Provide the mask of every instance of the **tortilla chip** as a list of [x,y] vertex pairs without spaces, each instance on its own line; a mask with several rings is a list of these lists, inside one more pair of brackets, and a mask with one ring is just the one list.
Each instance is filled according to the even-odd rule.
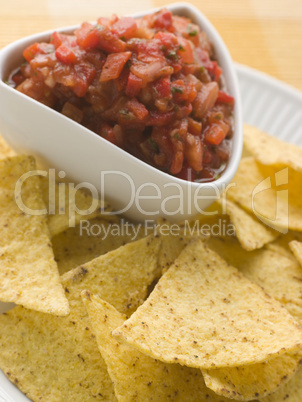
[[299,146],[282,141],[275,137],[269,135],[255,127],[244,125],[244,145],[247,151],[254,156],[257,161],[264,165],[283,165],[288,166],[302,173],[302,150]]
[[[85,191],[82,189],[76,190],[72,184],[73,183],[61,183],[57,182],[54,183],[47,177],[40,176],[43,198],[49,213],[48,218],[48,222],[51,238],[63,232],[70,227],[75,227],[82,220],[89,220],[101,215],[103,219],[108,219],[118,221],[117,216],[108,213],[112,211],[112,209],[109,204],[101,200],[96,199],[92,197],[89,191]],[[81,211],[81,215],[77,210]]]
[[265,291],[285,306],[291,314],[300,319],[302,318],[302,271],[297,261],[290,259],[271,250],[267,249],[256,250],[252,252],[247,252],[241,248],[237,240],[231,239],[211,238],[208,243],[208,246],[217,253],[230,264],[236,267],[251,281],[264,288]]
[[82,293],[83,300],[89,314],[92,325],[100,351],[107,365],[109,374],[113,382],[116,396],[119,401],[165,401],[169,400],[178,401],[203,401],[208,400],[214,402],[219,402],[228,401],[228,399],[221,398],[205,387],[203,377],[200,370],[190,368],[175,364],[166,364],[145,355],[130,346],[120,343],[114,339],[111,333],[116,327],[122,325],[126,317],[118,312],[114,307],[87,291]]
[[[34,176],[25,179],[20,177],[25,173],[37,169],[33,157],[18,156],[0,160],[0,300],[6,302],[13,302],[38,311],[60,315],[65,315],[69,313],[69,307],[61,284],[57,266],[55,262],[48,231],[46,215],[32,215],[21,210],[17,204],[21,199],[26,208],[36,211],[45,208],[41,194],[38,177]],[[22,185],[19,195],[15,190],[16,181]]]
[[300,266],[302,266],[302,242],[301,242],[294,240],[290,242],[289,243],[289,247],[293,253],[298,262],[299,262]]
[[265,246],[266,248],[276,252],[294,261],[297,261],[289,246],[290,242],[295,240],[298,241],[302,241],[302,234],[301,232],[293,231],[289,231],[288,233],[279,237],[274,241],[270,243]]
[[178,363],[192,367],[206,369],[259,363],[269,358],[299,349],[301,345],[302,331],[287,310],[269,296],[258,286],[247,279],[236,269],[230,266],[200,240],[196,239],[185,248],[175,262],[162,277],[145,303],[119,328],[113,331],[113,335],[146,354],[167,363]]
[[82,302],[80,293],[89,286],[96,294],[113,304],[121,311],[129,315],[146,296],[148,287],[153,280],[152,274],[157,267],[157,254],[160,244],[160,239],[147,238],[137,242],[124,246],[66,274],[61,278],[71,309],[70,315],[66,317],[57,317],[20,308],[16,308],[0,316],[0,367],[9,379],[19,387],[32,400],[65,401],[115,400],[113,387],[104,361],[99,353],[95,337],[91,330],[89,318]]
[[262,402],[279,402],[283,401],[290,402],[301,402],[302,398],[302,368],[300,368],[298,372],[293,376],[291,380],[284,385],[279,388],[275,393],[269,396],[259,399]]
[[226,211],[235,227],[237,237],[241,245],[245,250],[250,251],[261,248],[266,244],[272,241],[278,237],[280,233],[276,231],[269,228],[263,224],[254,216],[243,209],[235,203],[231,201],[226,201],[225,206]]
[[125,228],[122,222],[111,221],[100,218],[93,219],[82,223],[74,228],[69,229],[52,238],[53,250],[59,269],[60,275],[97,257],[115,249],[129,242],[141,239],[146,236],[146,232],[143,226],[134,224]]
[[228,368],[223,368],[212,370],[202,370],[206,386],[213,390],[217,394],[237,400],[242,401],[249,401],[255,398],[260,398],[271,394],[292,378],[299,368],[302,361],[299,355],[284,354],[284,355],[273,358],[265,362],[247,366]]
[[6,142],[2,136],[0,134],[0,159],[4,159],[11,156],[15,156],[15,153]]
[[240,164],[233,181],[237,185],[228,189],[227,194],[231,199],[249,211],[254,213],[258,218],[272,228],[280,231],[286,233],[289,229],[302,231],[302,188],[301,186],[302,174],[290,168],[272,167],[266,167],[257,163],[253,157],[243,158]]

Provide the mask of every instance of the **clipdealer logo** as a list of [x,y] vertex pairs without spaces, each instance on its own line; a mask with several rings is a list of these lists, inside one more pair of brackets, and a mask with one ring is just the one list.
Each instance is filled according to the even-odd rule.
[[[75,227],[77,222],[76,215],[86,217],[92,214],[105,205],[103,197],[99,195],[97,188],[89,182],[84,182],[77,184],[61,181],[56,181],[57,176],[60,180],[66,179],[66,173],[60,170],[57,174],[55,169],[47,170],[33,170],[22,175],[17,182],[15,188],[15,201],[21,211],[28,215],[68,215],[69,227]],[[102,215],[122,215],[134,204],[138,211],[152,219],[153,216],[162,214],[168,216],[184,213],[184,193],[182,187],[176,183],[170,183],[166,185],[174,188],[174,194],[166,197],[162,197],[161,190],[157,184],[148,182],[142,184],[137,188],[130,176],[123,172],[115,171],[101,172],[101,194],[105,194],[105,181],[110,179],[111,175],[119,175],[125,179],[130,198],[121,209],[113,211],[102,210]],[[255,186],[251,194],[251,210],[258,219],[268,226],[283,233],[288,233],[288,190],[286,186],[289,180],[287,167],[274,174],[274,178],[267,177]],[[48,201],[46,207],[39,209],[29,208],[22,200],[22,189],[26,181],[35,176],[40,176],[48,180]],[[209,216],[221,214],[227,215],[227,205],[228,191],[237,184],[233,182],[223,189],[222,198],[219,209],[206,211],[199,208],[199,200],[204,199],[209,199],[214,202],[220,198],[220,189],[211,182],[212,195],[204,195],[199,187],[197,187],[192,199],[194,207],[198,214]],[[272,203],[271,208],[272,214],[266,217],[261,211],[261,198],[266,191],[271,192]],[[84,209],[77,206],[76,198],[79,190],[84,190],[92,196],[88,199],[92,202]],[[160,209],[144,210],[142,206],[145,200],[160,200]],[[176,201],[173,210],[169,209],[166,205],[172,201]],[[280,229],[280,218],[282,218],[282,225]]]

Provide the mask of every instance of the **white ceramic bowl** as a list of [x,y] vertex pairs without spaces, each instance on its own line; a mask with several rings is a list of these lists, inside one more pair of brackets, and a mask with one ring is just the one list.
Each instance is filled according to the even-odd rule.
[[[209,206],[226,187],[234,176],[240,160],[242,148],[242,118],[239,88],[234,66],[226,46],[213,26],[198,9],[187,3],[178,3],[167,7],[175,14],[189,17],[205,31],[215,47],[219,63],[223,69],[228,92],[235,98],[233,147],[231,156],[226,169],[219,179],[211,183],[192,183],[171,176],[152,167],[113,145],[96,134],[61,114],[51,109],[10,87],[4,82],[11,70],[17,67],[22,62],[22,52],[26,47],[35,42],[47,41],[52,31],[37,34],[14,42],[0,51],[0,132],[14,150],[18,152],[34,155],[41,166],[64,171],[68,177],[78,183],[88,182],[104,195],[114,208],[122,213],[128,218],[138,221],[153,220],[159,217],[165,217],[175,223],[192,217]],[[62,32],[72,32],[76,27],[69,27],[58,30]],[[133,17],[141,17],[147,13],[140,13]],[[156,11],[151,9],[149,13]]]

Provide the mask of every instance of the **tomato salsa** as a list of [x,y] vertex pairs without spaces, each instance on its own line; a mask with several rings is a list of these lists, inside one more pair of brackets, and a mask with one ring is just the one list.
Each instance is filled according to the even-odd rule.
[[122,149],[163,171],[182,179],[200,182],[215,180],[223,172],[230,156],[233,131],[233,118],[234,98],[226,92],[223,82],[223,72],[216,59],[215,50],[204,32],[187,18],[174,15],[165,8],[153,14],[137,19],[126,17],[99,18],[95,24],[85,22],[71,34],[53,32],[48,43],[34,43],[23,51],[25,62],[10,74],[8,81],[14,88],[83,125]]

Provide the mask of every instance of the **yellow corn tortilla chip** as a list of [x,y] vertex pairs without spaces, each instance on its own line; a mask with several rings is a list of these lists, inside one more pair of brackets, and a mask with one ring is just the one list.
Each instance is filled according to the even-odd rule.
[[115,328],[123,324],[126,318],[123,314],[119,313],[113,306],[87,291],[82,293],[83,300],[89,315],[100,351],[107,365],[109,374],[113,382],[116,396],[118,401],[164,401],[168,400],[179,401],[203,401],[208,400],[214,402],[223,402],[229,399],[221,398],[205,387],[203,377],[200,370],[190,368],[175,364],[166,364],[151,358],[143,354],[132,347],[121,343],[114,339],[111,333]]
[[256,215],[260,219],[270,227],[285,233],[289,229],[302,231],[302,188],[301,186],[302,174],[290,168],[284,168],[280,166],[271,167],[260,165],[253,157],[243,158],[240,164],[233,181],[237,185],[228,189],[227,194],[230,199]]
[[284,307],[265,293],[259,286],[249,281],[236,269],[230,266],[200,240],[196,238],[182,252],[176,261],[162,277],[145,303],[120,327],[113,331],[113,335],[152,357],[168,363],[179,363],[191,367],[208,369],[231,366],[229,367],[259,363],[269,358],[301,348],[301,329]]
[[0,159],[4,159],[11,156],[15,156],[15,153],[6,142],[2,136],[0,134]]
[[298,171],[302,172],[302,149],[296,145],[281,141],[281,140],[266,133],[253,126],[245,125],[244,128],[244,144],[245,148],[250,154],[254,156],[257,161],[264,165],[282,165],[289,166]]
[[57,317],[21,308],[16,308],[0,316],[0,367],[8,378],[20,388],[30,399],[50,401],[68,401],[115,400],[113,387],[104,362],[99,352],[95,337],[91,330],[90,322],[81,298],[81,292],[88,287],[93,289],[96,294],[113,304],[123,313],[130,314],[146,296],[148,287],[153,280],[153,273],[157,268],[157,255],[161,240],[152,238],[148,238],[126,245],[67,273],[61,278],[71,309],[70,315],[66,317]]
[[133,224],[124,228],[123,222],[110,221],[99,218],[94,218],[84,225],[81,224],[67,230],[52,238],[52,242],[55,258],[57,262],[60,274],[62,274],[97,257],[115,249],[129,242],[141,239],[146,236],[147,233],[143,226]]
[[[46,207],[43,202],[39,185],[39,179],[35,176],[28,178],[20,178],[23,174],[36,169],[35,160],[31,157],[18,156],[0,160],[0,300],[6,302],[13,302],[35,310],[58,315],[65,315],[69,313],[69,306],[62,287],[57,267],[51,246],[47,224],[46,215],[34,215],[23,206],[16,203],[20,201],[33,211],[41,210]],[[17,182],[21,185],[20,193],[15,192],[15,186]]]
[[291,380],[284,385],[279,388],[275,393],[266,397],[259,399],[259,401],[264,402],[279,402],[283,401],[290,402],[301,402],[302,398],[302,368],[300,368],[298,372],[293,376]]
[[266,244],[273,241],[275,239],[281,234],[276,231],[269,228],[263,224],[254,216],[250,214],[235,203],[226,199],[225,208],[227,213],[230,217],[231,222],[235,225],[236,235],[241,245],[245,250],[250,251],[261,248]]
[[273,393],[281,386],[290,380],[298,370],[302,361],[299,355],[284,354],[284,355],[276,357],[264,362],[253,365],[229,368],[222,368],[211,370],[202,370],[206,386],[213,390],[217,394],[237,400],[242,401],[249,401],[255,398],[260,398]]
[[208,242],[208,246],[217,253],[230,264],[239,269],[248,279],[262,287],[267,293],[285,306],[291,314],[300,319],[302,318],[302,272],[301,268],[297,262],[273,251],[268,249],[264,249],[248,252],[242,249],[237,241],[233,239],[210,238]]
[[301,242],[294,240],[290,242],[289,243],[289,247],[293,253],[298,262],[299,262],[300,266],[302,266],[302,242]]
[[[40,176],[43,198],[48,210],[48,222],[51,238],[61,233],[70,227],[74,227],[82,220],[88,220],[101,215],[103,219],[108,219],[118,221],[117,217],[108,213],[113,211],[109,204],[101,200],[92,197],[90,192],[82,189],[75,190],[77,189],[70,183],[65,183],[54,182],[47,177]],[[81,215],[77,210],[81,211]]]
[[266,248],[276,252],[294,261],[297,261],[289,246],[290,242],[295,240],[298,241],[302,241],[302,233],[300,232],[294,231],[290,231],[287,233],[279,237],[274,241],[265,245]]

